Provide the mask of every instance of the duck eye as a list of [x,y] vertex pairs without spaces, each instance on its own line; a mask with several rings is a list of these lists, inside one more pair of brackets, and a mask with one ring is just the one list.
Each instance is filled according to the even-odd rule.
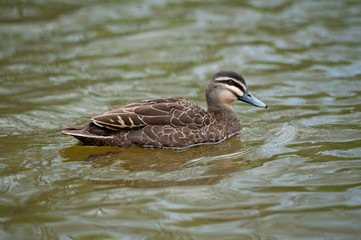
[[232,80],[228,80],[227,83],[229,85],[234,86],[235,84],[236,83]]

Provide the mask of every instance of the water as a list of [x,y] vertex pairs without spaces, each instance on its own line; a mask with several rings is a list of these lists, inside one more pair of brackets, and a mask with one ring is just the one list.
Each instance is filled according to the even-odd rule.
[[[361,224],[361,41],[361,3],[357,1],[221,1],[76,1],[33,1],[0,2],[0,152],[0,239],[359,239]],[[211,75],[221,69],[233,69],[243,74],[252,93],[270,106],[268,110],[260,109],[241,103],[234,104],[234,108],[241,118],[244,128],[240,135],[214,146],[200,146],[181,151],[154,149],[96,147],[79,146],[74,138],[60,135],[63,124],[83,124],[82,114],[100,113],[140,99],[164,96],[182,96],[204,106],[204,85]]]

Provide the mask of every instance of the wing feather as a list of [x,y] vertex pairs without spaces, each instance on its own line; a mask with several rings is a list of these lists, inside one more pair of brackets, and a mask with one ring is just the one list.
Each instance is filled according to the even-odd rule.
[[199,128],[203,126],[208,116],[205,111],[197,105],[183,98],[161,98],[157,99],[150,99],[126,105],[122,107],[105,113],[106,114],[96,115],[90,119],[98,126],[108,128],[108,129],[117,131],[142,128],[146,126],[152,126],[169,125],[175,127],[182,127],[187,126],[193,129]]

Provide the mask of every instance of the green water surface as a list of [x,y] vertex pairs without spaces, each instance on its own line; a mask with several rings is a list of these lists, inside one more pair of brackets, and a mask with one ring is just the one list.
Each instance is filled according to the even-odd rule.
[[[128,1],[13,0],[0,2],[0,239],[283,239],[361,239],[361,2],[354,0],[293,1],[289,0],[215,1],[180,0]],[[263,110],[240,102],[232,105],[244,124],[241,134],[217,145],[195,147],[181,151],[154,149],[80,146],[74,138],[60,134],[63,125],[85,123],[81,115],[104,112],[144,98],[183,96],[205,107],[204,85],[215,72],[223,69],[231,69],[243,74],[252,93],[270,106]]]

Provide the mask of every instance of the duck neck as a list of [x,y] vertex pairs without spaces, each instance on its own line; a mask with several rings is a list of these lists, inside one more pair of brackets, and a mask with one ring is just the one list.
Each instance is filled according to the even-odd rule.
[[217,105],[213,105],[209,106],[208,104],[207,112],[219,121],[227,121],[232,120],[239,119],[235,112],[234,111],[231,105],[228,106],[221,104]]

